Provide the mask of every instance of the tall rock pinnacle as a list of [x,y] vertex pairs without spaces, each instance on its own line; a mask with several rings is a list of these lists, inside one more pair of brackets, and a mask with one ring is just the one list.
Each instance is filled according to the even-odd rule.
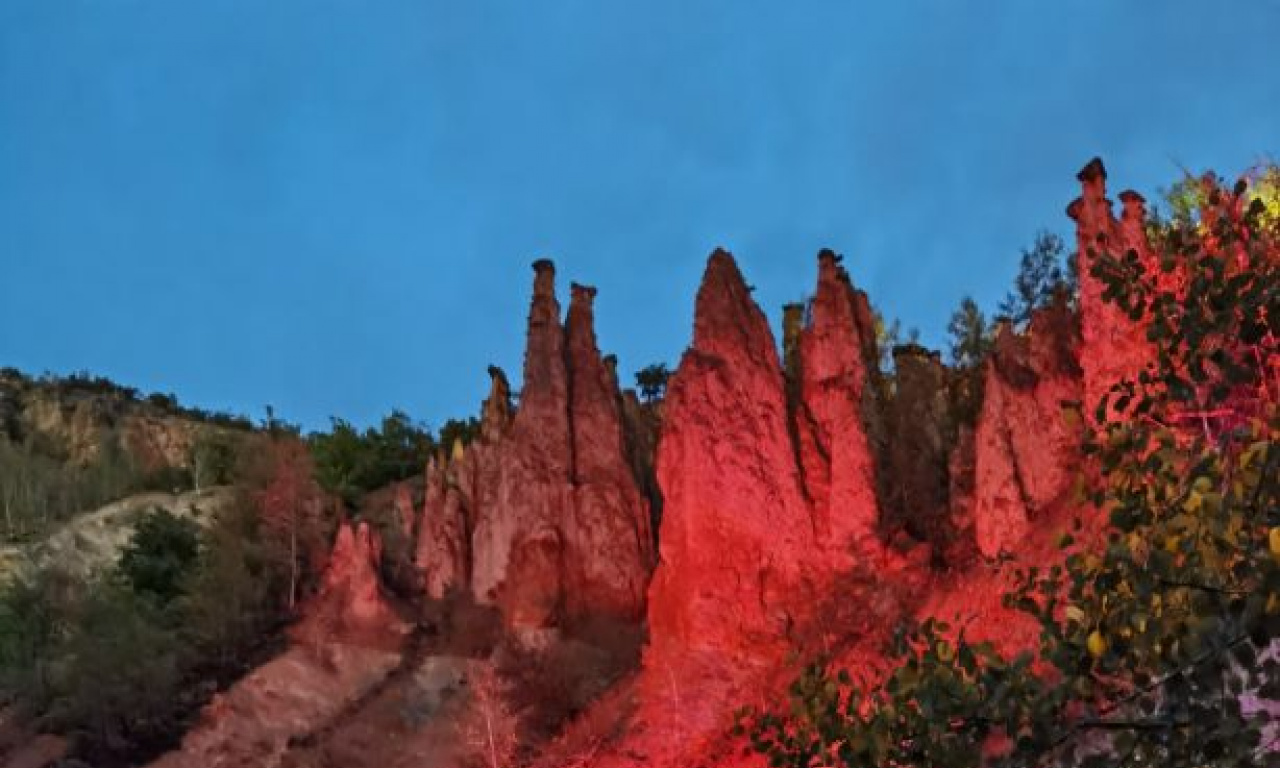
[[468,588],[479,603],[497,605],[511,629],[543,629],[599,614],[630,620],[642,618],[653,555],[648,503],[640,494],[625,443],[621,396],[614,374],[597,349],[593,315],[594,288],[574,284],[567,325],[562,325],[552,262],[543,259],[534,263],[534,285],[528,323],[523,386],[518,408],[512,413],[508,382],[500,369],[490,367],[491,390],[483,406],[480,437],[466,449],[428,469],[427,502],[416,552],[429,597],[440,598],[452,588]]
[[1082,347],[1080,358],[1084,382],[1083,392],[1085,412],[1091,416],[1102,397],[1115,383],[1125,378],[1136,378],[1152,357],[1151,347],[1145,338],[1145,329],[1133,321],[1115,305],[1101,299],[1107,285],[1091,273],[1101,253],[1108,252],[1119,257],[1132,249],[1145,269],[1155,272],[1154,257],[1143,227],[1144,210],[1141,196],[1127,191],[1121,195],[1124,206],[1123,222],[1118,222],[1113,215],[1111,201],[1106,198],[1106,171],[1100,159],[1095,158],[1077,174],[1083,188],[1080,196],[1068,206],[1067,212],[1077,225],[1077,249],[1076,262],[1079,278]]
[[816,533],[838,559],[849,554],[852,541],[867,543],[873,537],[878,516],[873,459],[864,424],[864,397],[870,394],[867,390],[868,369],[875,357],[867,358],[867,341],[874,350],[874,333],[865,297],[854,291],[847,273],[832,250],[820,252],[818,284],[812,305],[810,322],[800,335],[800,406],[796,412],[801,457],[809,497],[814,504]]
[[764,314],[758,309],[731,255],[719,249],[710,257],[697,298],[693,342],[669,383],[664,408],[664,428],[656,469],[665,500],[660,559],[650,590],[649,622],[653,648],[658,654],[703,648],[750,653],[782,641],[796,604],[803,564],[813,555],[815,536],[788,429],[783,377],[774,339]]
[[567,345],[571,387],[570,415],[573,450],[573,514],[562,523],[566,542],[567,611],[571,616],[602,613],[636,619],[642,618],[653,557],[648,505],[641,497],[625,453],[621,400],[615,375],[599,354],[594,328],[593,304],[595,288],[573,284],[567,323]]
[[529,316],[521,398],[508,435],[496,447],[492,460],[495,471],[490,476],[494,487],[481,489],[485,502],[476,511],[472,547],[472,591],[481,603],[498,603],[510,621],[527,627],[553,626],[560,609],[562,593],[562,542],[557,530],[557,522],[572,513],[572,440],[569,422],[569,382],[559,304],[555,295],[555,267],[548,259],[533,264],[535,279]]

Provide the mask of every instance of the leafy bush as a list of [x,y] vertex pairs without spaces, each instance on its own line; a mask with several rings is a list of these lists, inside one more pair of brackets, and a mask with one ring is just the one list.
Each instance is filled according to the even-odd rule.
[[184,583],[195,567],[199,551],[200,528],[189,519],[177,517],[167,510],[157,508],[147,513],[139,520],[129,543],[123,551],[119,561],[119,570],[134,592],[153,596],[163,605],[183,593]]
[[317,479],[325,490],[338,495],[351,505],[363,494],[422,473],[431,455],[438,449],[451,450],[455,443],[467,444],[479,435],[480,422],[474,418],[447,420],[435,438],[426,426],[413,421],[401,411],[394,411],[383,419],[378,427],[371,427],[361,431],[345,420],[332,418],[330,431],[312,433],[307,440],[314,460]]
[[310,434],[308,441],[315,464],[316,477],[322,487],[352,503],[362,494],[392,482],[412,476],[422,471],[436,446],[427,428],[413,422],[403,412],[395,411],[384,419],[378,428],[369,428],[362,432],[343,419],[333,419],[330,432]]
[[672,373],[665,363],[650,364],[636,372],[635,377],[636,386],[642,400],[648,403],[659,401],[665,396],[667,385]]

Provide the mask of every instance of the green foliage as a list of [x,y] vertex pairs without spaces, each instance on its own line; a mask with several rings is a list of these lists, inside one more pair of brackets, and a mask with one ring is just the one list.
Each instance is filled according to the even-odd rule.
[[448,419],[440,429],[436,444],[441,447],[450,450],[454,444],[459,442],[464,445],[469,444],[480,435],[480,421],[474,417],[469,417],[465,419]]
[[234,481],[240,461],[239,453],[245,438],[237,434],[226,430],[205,428],[198,433],[190,449],[189,461],[192,480],[197,488],[229,484]]
[[206,531],[164,512],[144,516],[116,568],[84,583],[46,569],[0,588],[0,696],[56,732],[72,737],[75,752],[83,757],[116,761],[145,757],[166,744],[214,686],[245,670],[255,649],[278,623],[281,607],[271,586],[282,578],[263,557],[255,506],[247,497],[219,513]]
[[42,571],[31,578],[15,580],[0,588],[0,689],[10,698],[35,708],[46,706],[50,695],[48,653],[61,633],[72,622],[67,610],[71,601],[68,596],[76,585],[52,571]]
[[1056,293],[1062,292],[1073,297],[1078,290],[1074,262],[1066,252],[1065,245],[1061,237],[1046,231],[1042,231],[1036,234],[1033,246],[1022,250],[1019,269],[1013,288],[1000,304],[999,313],[1016,325],[1022,325],[1029,321],[1033,311],[1050,303]]
[[1207,189],[1200,224],[1175,223],[1159,232],[1160,274],[1146,272],[1134,254],[1097,253],[1091,274],[1106,284],[1104,297],[1147,325],[1156,361],[1134,380],[1119,383],[1096,409],[1097,428],[1087,449],[1100,475],[1092,501],[1109,519],[1101,538],[1063,534],[1064,562],[1019,572],[1005,605],[1029,615],[1041,628],[1037,650],[1010,658],[988,645],[966,641],[964,630],[930,620],[903,633],[889,653],[900,663],[887,679],[871,685],[817,663],[792,687],[786,712],[743,712],[742,727],[774,766],[883,765],[960,768],[982,765],[1083,765],[1241,766],[1275,762],[1275,743],[1262,743],[1267,714],[1242,707],[1243,694],[1280,700],[1280,665],[1271,650],[1280,631],[1280,418],[1273,365],[1280,328],[1280,244],[1264,203],[1243,182],[1233,190]]
[[223,510],[208,529],[203,532],[197,566],[183,585],[185,594],[178,602],[182,617],[183,636],[194,656],[191,666],[211,666],[216,670],[239,669],[247,663],[247,650],[260,643],[280,614],[281,604],[272,597],[281,591],[276,585],[285,579],[282,569],[272,564],[263,542],[256,507],[249,498],[241,498],[232,506]]
[[[312,433],[308,439],[315,465],[316,478],[323,488],[342,497],[351,504],[362,494],[395,481],[407,478],[422,471],[436,444],[429,430],[413,421],[401,411],[394,411],[383,419],[379,428],[369,428],[362,432],[342,419],[333,419],[330,433]],[[455,427],[459,434],[466,434],[467,429]]]
[[154,509],[143,516],[138,522],[130,541],[121,554],[119,566],[122,575],[136,593],[150,595],[164,605],[182,593],[185,581],[194,568],[199,552],[199,527],[189,519],[177,517],[167,510]]
[[651,403],[662,399],[665,395],[667,385],[672,373],[665,363],[657,363],[646,366],[635,373],[636,386],[641,398],[644,402]]
[[306,438],[314,462],[316,479],[325,490],[339,495],[351,506],[365,493],[420,474],[424,470],[430,456],[438,449],[451,450],[456,441],[466,445],[478,437],[481,423],[476,418],[450,419],[440,429],[437,437],[424,425],[413,421],[403,412],[397,410],[382,419],[379,426],[361,430],[342,419],[332,419],[330,431],[313,433]]
[[181,687],[181,646],[164,609],[113,580],[106,579],[91,584],[70,611],[74,623],[50,651],[50,701],[45,717],[56,730],[75,736],[98,751],[111,751],[114,745],[150,740],[173,725],[172,704]]
[[953,365],[964,368],[973,368],[978,366],[984,361],[992,346],[993,340],[993,330],[975,301],[970,296],[965,296],[957,309],[952,315],[948,324],[948,332],[950,339],[950,352]]

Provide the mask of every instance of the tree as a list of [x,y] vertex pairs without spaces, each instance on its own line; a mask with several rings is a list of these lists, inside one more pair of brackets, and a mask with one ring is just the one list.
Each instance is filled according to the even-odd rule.
[[92,582],[74,608],[73,623],[49,655],[52,699],[45,717],[62,732],[76,736],[81,754],[123,753],[172,729],[177,720],[174,704],[181,689],[181,650],[164,609],[121,585],[106,579]]
[[1280,403],[1280,373],[1274,362],[1280,350],[1280,230],[1263,200],[1244,181],[1232,190],[1207,189],[1198,225],[1175,222],[1158,233],[1159,273],[1150,274],[1133,253],[1100,252],[1090,273],[1106,285],[1103,296],[1146,326],[1155,362],[1133,380],[1119,382],[1093,411],[1098,423],[1087,449],[1100,477],[1090,493],[1096,514],[1107,514],[1101,535],[1080,523],[1062,537],[1063,563],[1020,570],[1005,605],[1028,614],[1041,627],[1039,649],[1010,656],[966,638],[964,627],[928,619],[899,633],[890,651],[899,664],[881,684],[858,684],[850,674],[816,663],[790,688],[790,714],[754,711],[742,721],[756,747],[776,766],[881,765],[968,768],[984,765],[1107,765],[1230,766],[1275,764],[1275,739],[1262,743],[1269,716],[1245,699],[1280,700],[1280,663],[1273,654],[1280,629]]
[[118,560],[120,571],[135,592],[148,595],[158,600],[161,605],[166,604],[182,593],[185,581],[194,569],[199,552],[200,528],[190,519],[177,517],[167,510],[156,508],[145,514],[138,522],[131,538]]
[[325,499],[314,479],[310,454],[302,441],[288,437],[282,437],[270,443],[271,473],[263,488],[257,492],[256,499],[264,542],[270,557],[281,566],[288,583],[284,600],[291,611],[296,604],[311,553],[326,540]]
[[189,459],[193,484],[197,491],[207,486],[230,484],[233,480],[238,460],[239,439],[225,429],[206,428],[200,429],[189,451]]
[[953,313],[948,324],[948,332],[950,336],[950,351],[953,364],[957,367],[972,368],[984,361],[991,348],[993,341],[992,329],[988,324],[981,310],[971,297],[965,296],[961,301],[959,308]]
[[439,431],[436,441],[437,446],[451,450],[453,445],[458,442],[466,446],[480,435],[480,421],[472,416],[465,419],[450,419],[446,421]]
[[199,657],[221,669],[239,666],[244,663],[247,650],[262,639],[277,615],[281,600],[272,594],[267,554],[264,550],[257,512],[251,500],[242,499],[220,510],[210,526],[203,532],[198,567],[188,580],[181,604],[183,638]]
[[518,746],[517,731],[518,722],[507,701],[508,694],[506,683],[490,665],[473,664],[467,679],[470,694],[467,708],[458,725],[462,738],[476,753],[479,758],[468,763],[488,768],[500,768],[510,764]]
[[[436,444],[426,426],[413,422],[404,412],[394,411],[382,420],[378,428],[368,428],[362,432],[345,420],[332,418],[330,433],[312,433],[307,440],[315,463],[316,477],[322,487],[354,505],[361,494],[422,472]],[[452,421],[446,424],[452,436],[467,437],[479,429],[472,419],[468,422]]]
[[1012,289],[1001,303],[999,313],[1017,326],[1028,322],[1034,310],[1049,304],[1056,292],[1064,292],[1073,297],[1076,292],[1076,281],[1073,264],[1067,257],[1064,242],[1058,235],[1045,231],[1036,234],[1033,246],[1022,249],[1019,271]]
[[672,373],[665,363],[657,363],[646,366],[635,373],[636,386],[643,401],[647,403],[652,403],[661,399],[665,396],[666,388]]
[[80,585],[53,570],[40,570],[27,577],[17,577],[0,587],[0,692],[26,710],[40,711],[47,705],[50,695],[50,679],[49,650],[56,645],[64,628],[72,625],[71,608]]

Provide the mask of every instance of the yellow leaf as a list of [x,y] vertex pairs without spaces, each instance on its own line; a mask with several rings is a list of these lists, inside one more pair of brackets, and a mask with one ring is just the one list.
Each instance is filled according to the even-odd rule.
[[1094,630],[1087,638],[1087,648],[1090,654],[1096,658],[1102,656],[1105,652],[1107,648],[1107,642],[1098,630]]

